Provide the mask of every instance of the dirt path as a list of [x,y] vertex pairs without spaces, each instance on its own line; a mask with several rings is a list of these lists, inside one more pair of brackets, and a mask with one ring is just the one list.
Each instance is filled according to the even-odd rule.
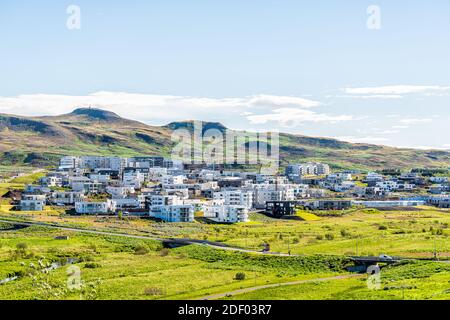
[[303,284],[317,282],[322,282],[336,280],[341,280],[351,278],[360,278],[366,276],[361,274],[352,274],[348,275],[344,275],[332,277],[324,278],[319,278],[303,280],[281,283],[264,285],[253,287],[241,289],[224,293],[217,294],[206,296],[196,300],[214,300],[224,298],[228,296],[238,295],[259,290],[284,286],[287,286]]

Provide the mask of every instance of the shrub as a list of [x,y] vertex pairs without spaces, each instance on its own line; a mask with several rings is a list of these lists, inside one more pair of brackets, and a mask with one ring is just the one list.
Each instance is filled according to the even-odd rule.
[[241,272],[237,272],[239,273],[236,273],[235,278],[235,280],[239,280],[240,281],[245,280],[246,276],[245,273]]
[[154,296],[159,296],[164,294],[164,292],[161,288],[155,287],[149,287],[145,289],[144,292],[145,295]]
[[170,252],[171,251],[167,248],[162,248],[164,249],[161,249],[159,253],[161,257],[162,256],[168,256]]
[[323,236],[321,235],[317,235],[316,238],[318,240],[323,240]]
[[348,230],[342,229],[340,232],[342,237],[349,237],[351,236],[350,232],[346,231]]
[[330,233],[326,233],[328,234],[325,234],[325,238],[328,240],[333,240],[334,239],[334,235]]
[[21,251],[25,251],[28,247],[29,246],[25,243],[18,243],[16,246],[17,249]]
[[387,230],[388,229],[387,226],[381,225],[378,227],[378,230]]
[[102,266],[98,263],[94,262],[88,262],[86,263],[85,263],[84,267],[87,268],[93,269],[101,267]]
[[148,253],[149,253],[149,251],[148,247],[141,245],[139,245],[134,248],[135,254],[140,255],[144,255]]

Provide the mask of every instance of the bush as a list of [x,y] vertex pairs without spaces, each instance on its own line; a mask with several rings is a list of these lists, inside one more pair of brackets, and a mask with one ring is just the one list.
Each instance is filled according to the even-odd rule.
[[387,230],[388,229],[387,226],[381,225],[378,227],[378,230]]
[[16,246],[17,249],[21,251],[25,251],[28,247],[29,246],[25,243],[18,243]]
[[323,240],[323,236],[321,235],[317,235],[316,238],[318,240]]
[[85,263],[84,267],[87,268],[93,269],[98,268],[99,268],[102,266],[98,263],[92,262],[89,262]]
[[239,280],[240,281],[245,280],[246,276],[245,273],[241,272],[238,272],[235,276],[235,280]]
[[340,232],[342,237],[349,237],[351,236],[350,232],[346,231],[348,230],[342,229]]
[[141,245],[139,245],[134,248],[135,254],[140,255],[144,255],[148,253],[149,253],[149,251],[148,247]]
[[162,248],[164,249],[161,249],[159,253],[161,255],[159,256],[165,257],[163,256],[168,256],[170,252],[170,250],[166,248]]
[[145,289],[144,292],[145,295],[154,296],[160,296],[164,294],[164,292],[161,288],[155,287],[149,287]]
[[325,234],[325,238],[328,240],[334,240],[334,235],[330,233],[326,233],[328,234]]

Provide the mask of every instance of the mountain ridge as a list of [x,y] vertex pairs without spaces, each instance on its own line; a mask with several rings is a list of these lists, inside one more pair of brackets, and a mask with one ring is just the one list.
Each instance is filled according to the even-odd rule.
[[[148,155],[170,155],[172,144],[171,135],[174,130],[182,128],[193,131],[194,120],[172,122],[163,126],[152,126],[141,122],[123,118],[112,112],[98,108],[77,108],[69,114],[54,116],[29,117],[5,114],[0,114],[0,164],[5,165],[25,164],[30,165],[54,164],[61,155],[112,155],[125,156]],[[438,150],[419,150],[360,143],[351,143],[331,138],[311,137],[298,134],[280,133],[280,163],[284,165],[290,162],[309,161],[321,161],[331,164],[333,168],[366,170],[379,168],[450,167],[450,152]],[[201,121],[204,133],[207,129],[216,129],[223,132],[227,129],[222,123]]]

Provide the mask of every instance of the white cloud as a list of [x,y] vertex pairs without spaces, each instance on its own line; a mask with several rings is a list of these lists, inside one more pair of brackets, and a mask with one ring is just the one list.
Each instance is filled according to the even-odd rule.
[[247,118],[251,124],[264,124],[270,121],[278,122],[282,126],[287,127],[294,126],[301,123],[306,122],[327,122],[329,123],[354,120],[353,116],[347,115],[332,115],[317,113],[310,110],[290,108],[279,108],[274,110],[271,113],[247,116]]
[[178,120],[197,119],[206,120],[228,118],[233,115],[256,113],[268,113],[274,108],[312,108],[322,105],[317,101],[298,97],[267,95],[256,95],[238,98],[214,98],[143,94],[119,92],[109,92],[103,91],[81,96],[77,96],[42,94],[22,95],[14,97],[0,97],[0,113],[7,113],[28,116],[55,115],[67,113],[78,107],[92,106],[115,112],[123,117],[153,123],[161,123]]
[[389,95],[387,96],[396,95],[400,95],[418,93],[429,93],[446,91],[450,91],[450,86],[427,86],[405,85],[393,85],[391,86],[368,87],[350,88],[345,88],[344,90],[347,94],[364,95]]
[[344,98],[363,99],[401,99],[404,97],[401,95],[390,95],[384,94],[386,95],[344,95],[336,96],[336,97],[340,98]]
[[396,129],[406,129],[410,127],[406,125],[405,125],[396,125],[391,128]]
[[390,140],[387,138],[378,137],[368,136],[364,137],[346,136],[342,136],[340,137],[336,137],[336,139],[353,143],[363,143],[376,144],[386,142]]
[[400,132],[397,130],[385,130],[378,133],[381,134],[396,134]]
[[403,119],[399,121],[404,124],[410,124],[408,125],[414,124],[427,123],[432,122],[432,119],[428,118],[406,118],[408,119]]

